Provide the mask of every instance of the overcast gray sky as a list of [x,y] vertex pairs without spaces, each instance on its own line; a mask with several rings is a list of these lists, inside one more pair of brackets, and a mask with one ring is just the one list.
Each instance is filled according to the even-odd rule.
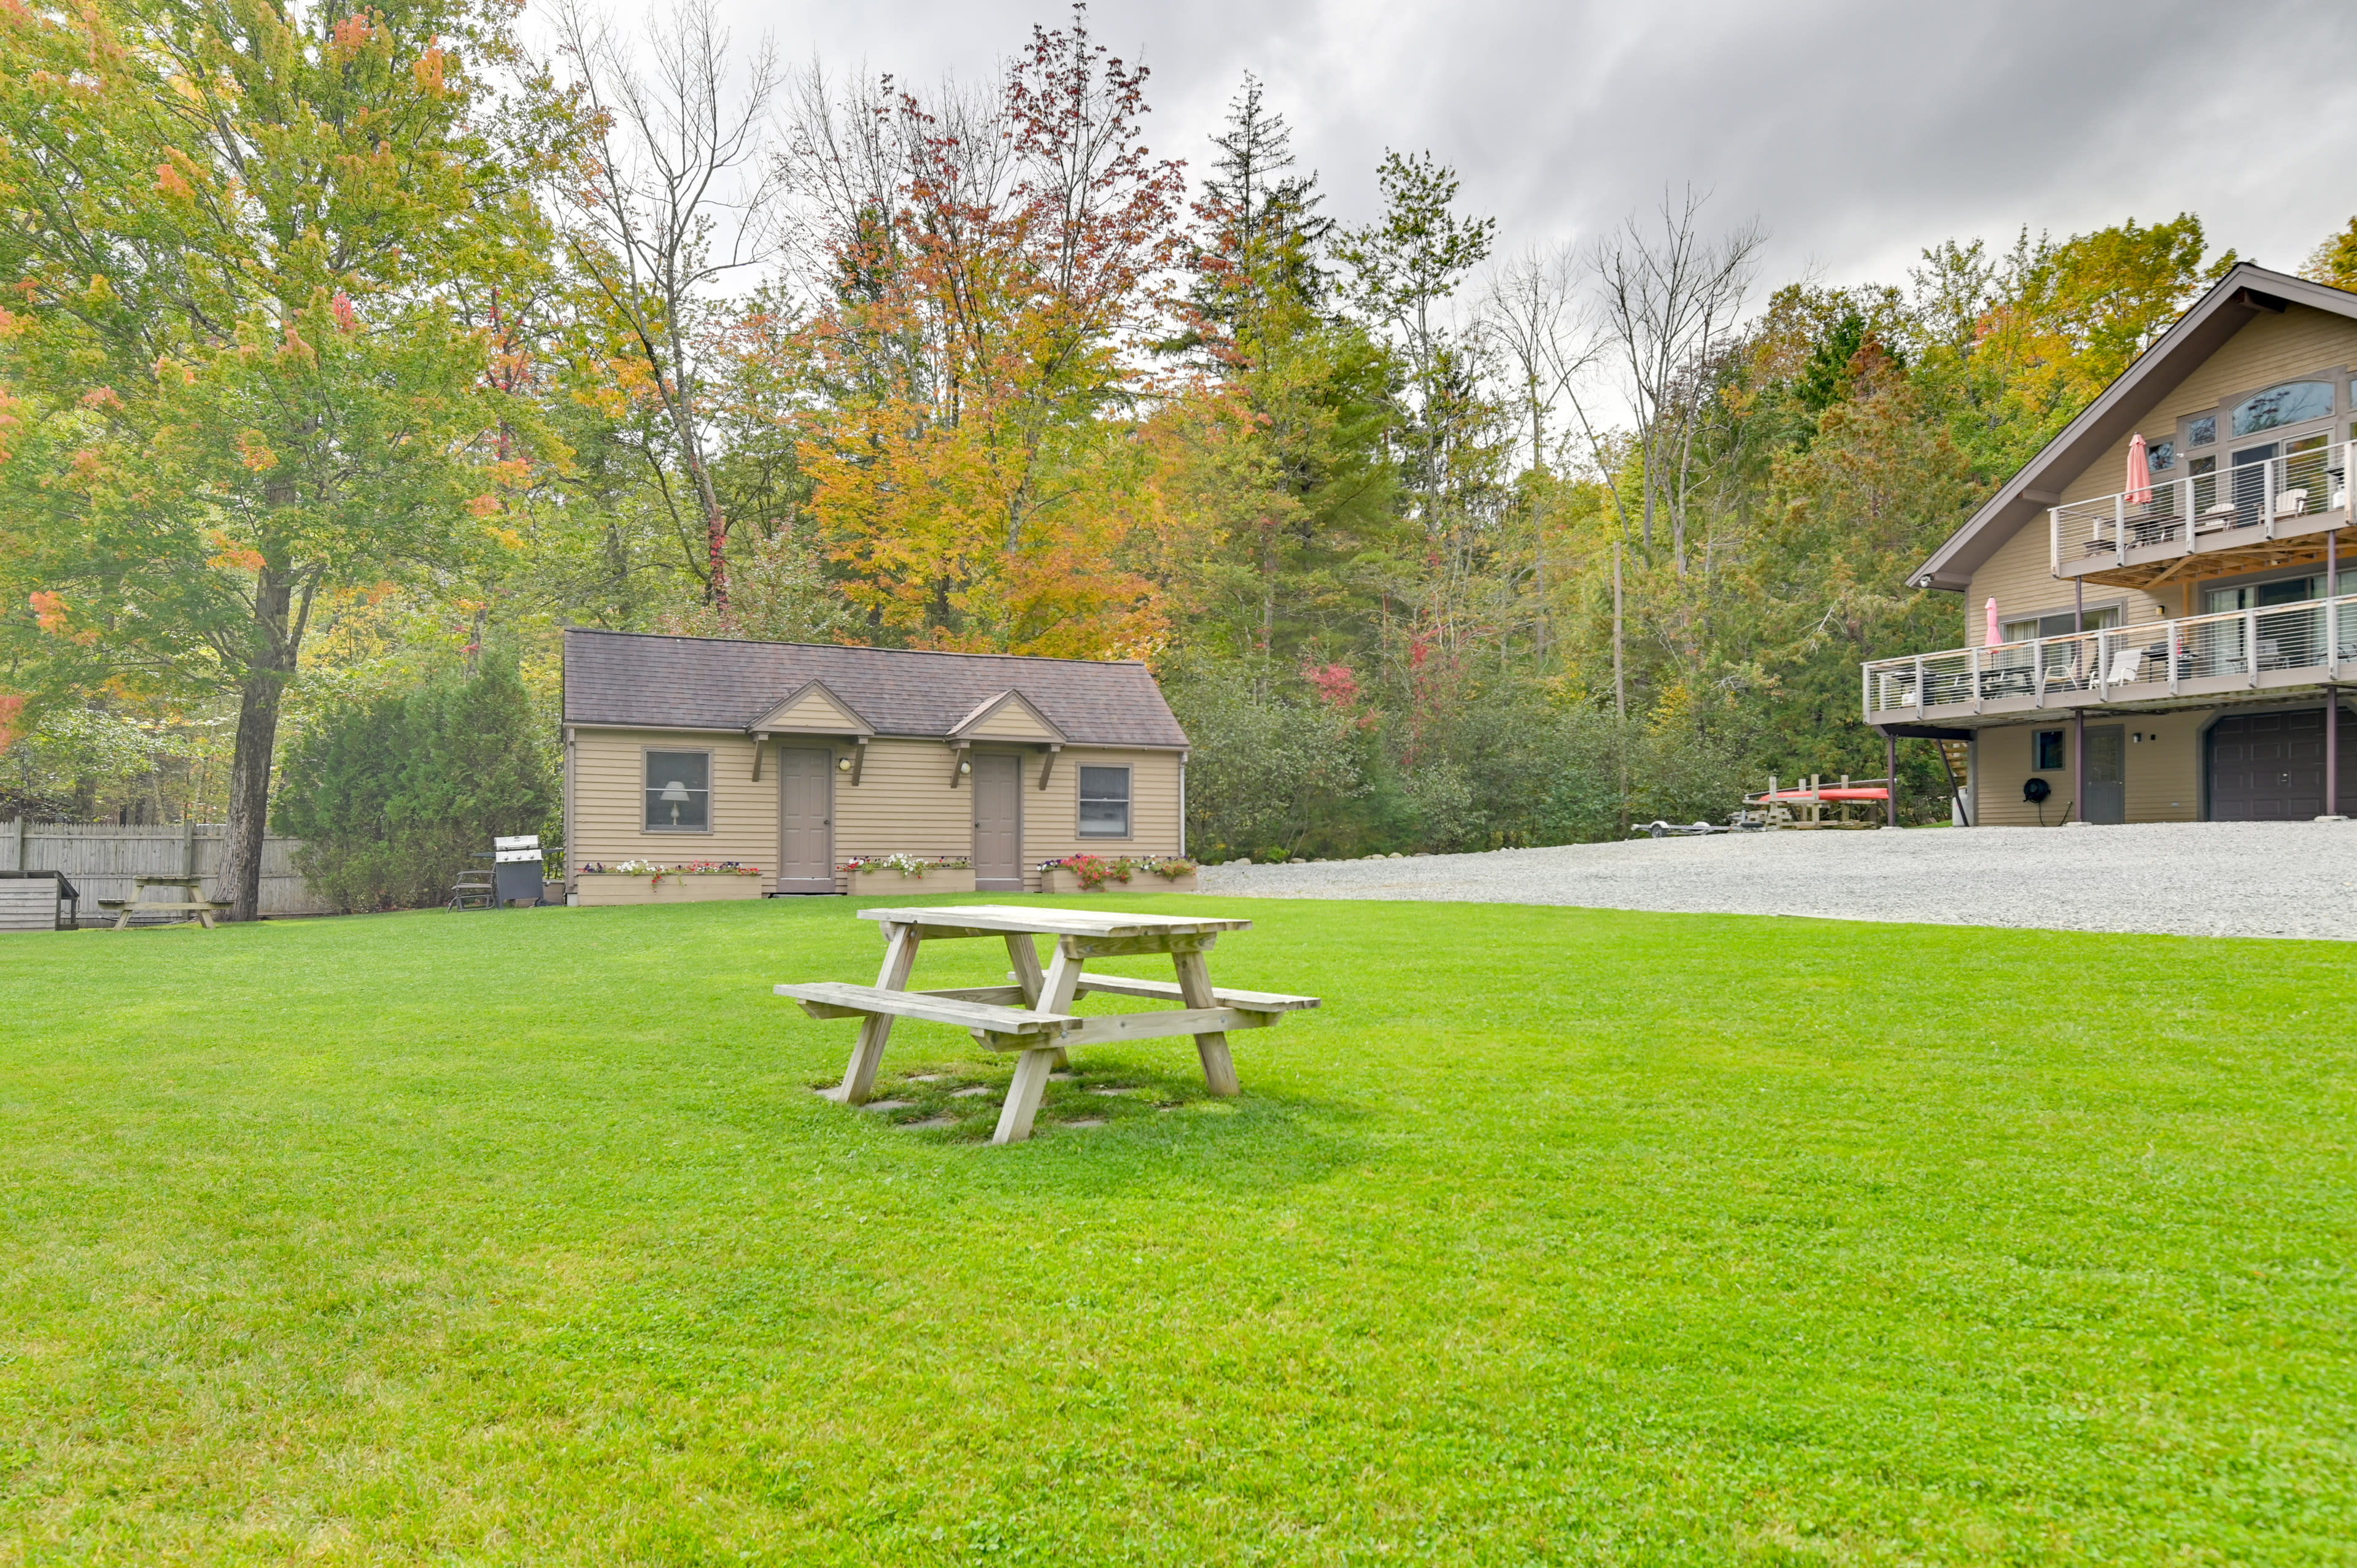
[[[2345,0],[2006,0],[1991,4],[1544,4],[1533,0],[1352,4],[1346,0],[1098,0],[1091,26],[1116,53],[1151,65],[1155,151],[1202,166],[1206,137],[1244,71],[1259,74],[1329,193],[1329,211],[1351,221],[1372,215],[1374,166],[1385,146],[1431,150],[1463,175],[1465,206],[1500,218],[1504,249],[1584,236],[1689,181],[1714,192],[1708,212],[1725,225],[1757,214],[1772,235],[1763,283],[1814,273],[1830,282],[1898,281],[1924,245],[1978,235],[2001,248],[2023,223],[2061,235],[2121,220],[2199,212],[2213,244],[2288,271],[2357,209],[2357,6]],[[1065,7],[1041,0],[722,0],[740,41],[768,30],[789,59],[891,70],[909,80],[983,76],[1023,42],[1033,21],[1061,24]]]

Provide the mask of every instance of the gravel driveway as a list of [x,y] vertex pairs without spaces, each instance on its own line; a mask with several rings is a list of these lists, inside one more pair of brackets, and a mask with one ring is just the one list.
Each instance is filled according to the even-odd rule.
[[1202,868],[1202,890],[1246,896],[1509,902],[1681,912],[1710,912],[2206,936],[2255,936],[2357,940],[2357,823],[2298,822],[1748,833],[1368,861]]

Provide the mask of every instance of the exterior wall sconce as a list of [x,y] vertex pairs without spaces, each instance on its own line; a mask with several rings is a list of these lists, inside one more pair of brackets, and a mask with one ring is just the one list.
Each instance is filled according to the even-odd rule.
[[852,772],[853,765],[852,759],[848,757],[838,757],[836,768],[839,772]]
[[971,774],[971,764],[967,761],[961,760],[959,767],[959,772],[963,775]]

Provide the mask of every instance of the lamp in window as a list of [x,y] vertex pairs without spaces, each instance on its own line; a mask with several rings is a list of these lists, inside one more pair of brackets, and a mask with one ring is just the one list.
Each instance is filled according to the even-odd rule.
[[692,797],[683,783],[678,780],[673,780],[668,783],[658,798],[660,801],[671,805],[671,825],[675,828],[679,826],[680,806],[692,802]]

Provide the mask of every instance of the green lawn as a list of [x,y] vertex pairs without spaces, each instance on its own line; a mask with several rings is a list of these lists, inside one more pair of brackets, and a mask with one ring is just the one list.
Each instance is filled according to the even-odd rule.
[[[952,1029],[901,1024],[881,1080],[946,1070],[901,1112],[849,1112],[808,1092],[841,1071],[853,1026],[813,1023],[767,992],[774,980],[871,977],[880,944],[842,901],[346,919],[222,929],[0,937],[0,1560],[15,1562],[1033,1563],[2357,1563],[2357,1176],[2352,950],[2335,944],[2129,938],[1494,907],[1162,897],[1118,902],[1254,915],[1212,957],[1222,983],[1324,994],[1325,1010],[1234,1038],[1245,1098],[1207,1101],[1186,1040],[1099,1049],[1052,1092],[1034,1143],[987,1147],[996,1099],[949,1094],[1007,1074]],[[920,958],[919,984],[994,983],[1006,960],[964,941]],[[899,1130],[950,1107],[957,1128]]]

